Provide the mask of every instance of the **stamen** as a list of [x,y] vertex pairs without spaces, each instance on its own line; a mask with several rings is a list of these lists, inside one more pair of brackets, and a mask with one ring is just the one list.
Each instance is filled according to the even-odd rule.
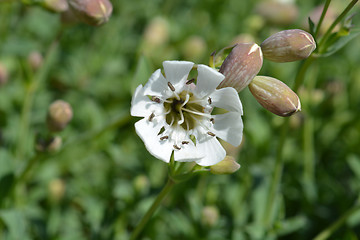
[[213,137],[217,136],[213,133],[209,131],[208,130],[207,134]]
[[211,106],[212,102],[211,97],[208,98],[208,102]]
[[186,82],[186,85],[190,85],[190,84],[195,82],[195,78],[193,78],[189,80]]
[[187,108],[183,108],[182,110],[193,114],[202,116],[207,117],[211,116],[210,115],[210,114],[198,112]]
[[182,141],[183,146],[184,145],[189,143],[189,141]]
[[178,125],[181,125],[184,121],[184,116],[182,111],[180,107],[180,112],[179,110],[180,116],[180,120],[178,121]]
[[170,90],[174,92],[175,90],[174,86],[169,82],[167,83],[169,88],[170,88]]
[[214,118],[210,118],[210,122],[214,124],[215,120],[214,122]]
[[173,144],[174,149],[178,150],[182,149],[180,147],[175,144],[174,146]]
[[161,103],[161,102],[160,98],[156,97],[157,96],[153,96],[152,95],[151,100],[157,103]]
[[161,142],[163,140],[169,139],[168,138],[170,137],[166,136],[162,136],[164,137],[160,137]]
[[151,122],[155,116],[154,112],[153,114],[152,112],[148,119],[148,121],[150,121]]

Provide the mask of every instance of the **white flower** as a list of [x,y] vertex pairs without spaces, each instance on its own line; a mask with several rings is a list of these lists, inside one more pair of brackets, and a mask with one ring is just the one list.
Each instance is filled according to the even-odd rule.
[[[154,72],[145,86],[138,86],[132,99],[131,116],[145,117],[135,123],[136,132],[144,142],[147,149],[151,154],[165,162],[169,162],[171,154],[174,150],[174,160],[183,162],[194,161],[198,164],[204,166],[214,165],[225,158],[226,152],[217,139],[218,137],[237,147],[241,143],[243,127],[242,116],[242,106],[238,94],[235,89],[229,87],[216,90],[220,82],[224,79],[224,75],[206,65],[197,65],[198,76],[195,84],[195,79],[188,80],[188,74],[195,64],[184,61],[164,61],[163,65],[166,78],[162,75],[160,68]],[[224,114],[210,115],[215,107],[227,110]]]

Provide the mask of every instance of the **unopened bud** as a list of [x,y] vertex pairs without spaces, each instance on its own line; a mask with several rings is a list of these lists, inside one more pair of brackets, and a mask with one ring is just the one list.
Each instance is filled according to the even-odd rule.
[[219,217],[219,213],[218,209],[214,206],[205,206],[202,210],[202,216],[201,220],[202,224],[206,226],[214,226],[218,221]]
[[8,73],[7,69],[4,65],[0,63],[0,86],[5,85],[7,83],[8,79]]
[[66,188],[65,182],[61,179],[54,179],[49,183],[48,188],[50,196],[50,197],[53,201],[57,202],[62,200],[65,194]]
[[287,85],[280,81],[274,78],[265,76],[256,76],[250,84],[249,88],[252,94],[256,99],[264,108],[277,115],[284,117],[290,116],[295,113],[301,110],[301,106],[300,101],[296,93],[291,90]]
[[53,12],[63,12],[67,10],[68,8],[68,4],[66,0],[45,0],[42,2],[42,6],[49,10]]
[[255,11],[261,16],[268,22],[275,25],[287,25],[291,24],[297,19],[298,15],[298,10],[297,6],[292,3],[287,2],[273,1],[265,1],[257,4]]
[[38,51],[34,51],[30,53],[28,57],[28,61],[31,67],[34,71],[38,70],[41,66],[43,62],[43,56]]
[[141,194],[145,194],[149,191],[150,187],[150,182],[148,177],[144,175],[140,175],[136,177],[133,182],[134,186],[134,188],[137,192]]
[[278,62],[290,62],[304,59],[308,57],[316,48],[316,44],[311,34],[299,29],[293,29],[281,31],[273,35],[268,38],[261,44],[261,48],[265,58],[271,61]]
[[235,172],[240,168],[240,164],[238,164],[232,156],[226,156],[222,161],[210,167],[210,172],[214,174],[231,174]]
[[164,18],[160,17],[154,17],[146,27],[144,33],[144,38],[145,44],[149,45],[149,47],[158,46],[164,44],[168,41],[169,37],[169,25],[168,21]]
[[221,66],[219,71],[226,77],[220,84],[218,88],[231,87],[235,88],[239,92],[246,87],[257,74],[260,70],[262,66],[263,60],[262,53],[260,48],[257,44],[253,43],[239,43],[234,47],[230,53],[226,58]]
[[74,13],[79,19],[85,23],[90,25],[97,26],[101,25],[107,22],[109,19],[112,13],[113,8],[111,2],[108,0],[69,0],[69,4]]
[[47,123],[49,130],[54,132],[61,131],[65,128],[72,118],[73,114],[70,104],[62,100],[57,100],[50,105],[47,117]]
[[183,47],[183,53],[186,59],[191,60],[198,60],[202,57],[206,50],[206,43],[202,37],[198,36],[192,36],[185,40]]

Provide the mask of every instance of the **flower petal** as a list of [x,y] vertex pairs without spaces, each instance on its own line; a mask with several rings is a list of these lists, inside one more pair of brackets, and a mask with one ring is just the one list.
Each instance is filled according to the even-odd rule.
[[188,75],[194,64],[194,63],[186,61],[164,61],[163,64],[164,69],[167,81],[172,83],[172,84],[175,88],[177,91],[177,88],[181,88],[184,86],[187,79]]
[[238,94],[234,88],[229,87],[225,88],[222,88],[218,90],[217,90],[212,94],[210,96],[212,100],[213,106],[225,109],[229,111],[235,111],[241,113],[239,114],[243,114],[241,101],[240,100]]
[[225,77],[224,75],[214,69],[211,68],[205,65],[198,65],[197,70],[198,70],[198,74],[196,86],[195,93],[198,98],[202,98],[213,93],[216,88]]
[[164,161],[165,162],[169,162],[171,154],[173,148],[172,144],[168,141],[161,141],[158,135],[159,132],[163,125],[163,124],[160,123],[155,121],[150,122],[145,118],[135,123],[135,128],[138,135],[143,141],[147,150],[154,156],[159,159]]
[[175,161],[186,162],[196,161],[199,160],[205,156],[205,153],[201,151],[198,151],[197,147],[195,146],[191,140],[189,140],[189,142],[190,143],[181,145],[181,149],[179,150],[175,150],[174,155],[174,157]]
[[241,114],[237,112],[228,112],[228,113],[216,115],[213,116],[214,120],[214,123],[212,131],[216,134],[216,136],[235,146],[239,146],[241,142],[243,133],[243,122],[241,118]]
[[161,72],[161,69],[158,69],[153,73],[144,87],[144,93],[145,95],[156,96],[163,96],[165,95],[165,99],[167,97],[166,95],[168,95],[172,93],[169,91],[166,79],[164,78]]
[[205,141],[197,144],[196,147],[199,151],[205,154],[205,157],[195,162],[199,165],[204,166],[210,166],[215,164],[221,161],[225,158],[226,154],[226,152],[219,142],[215,137],[212,137]]
[[148,96],[144,95],[144,89],[142,85],[139,85],[136,89],[131,102],[131,108],[130,112],[132,116],[145,117],[147,117],[151,115],[151,113],[156,113],[156,115],[161,114],[163,111],[163,105],[155,102],[151,101]]

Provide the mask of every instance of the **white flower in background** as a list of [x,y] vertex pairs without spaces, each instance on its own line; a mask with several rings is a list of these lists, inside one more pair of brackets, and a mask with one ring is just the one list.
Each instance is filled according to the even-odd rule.
[[[135,123],[136,132],[144,142],[147,149],[151,154],[168,163],[174,150],[174,160],[183,162],[194,161],[201,166],[208,166],[216,164],[225,158],[226,152],[217,139],[218,137],[237,147],[241,143],[243,127],[242,116],[242,106],[238,94],[235,89],[229,87],[215,90],[225,76],[206,65],[197,65],[198,76],[196,81],[192,79],[188,80],[188,74],[195,64],[184,61],[164,61],[163,65],[166,78],[163,76],[160,69],[154,72],[145,86],[138,86],[132,99],[131,116],[145,117]],[[211,115],[214,107],[226,110],[224,114]]]

